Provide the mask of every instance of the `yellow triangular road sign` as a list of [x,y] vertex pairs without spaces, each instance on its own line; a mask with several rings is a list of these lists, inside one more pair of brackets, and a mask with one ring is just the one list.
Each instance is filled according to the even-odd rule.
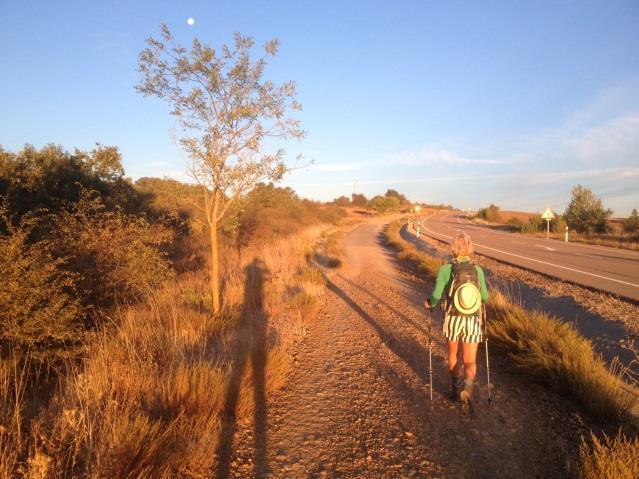
[[547,220],[551,220],[555,218],[555,216],[551,210],[550,208],[546,208],[546,209],[542,215],[541,218]]

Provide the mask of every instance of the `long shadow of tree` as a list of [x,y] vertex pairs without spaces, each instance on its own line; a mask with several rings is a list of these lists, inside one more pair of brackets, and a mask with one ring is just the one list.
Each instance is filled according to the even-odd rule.
[[242,392],[242,382],[248,362],[252,369],[254,412],[253,410],[254,433],[254,472],[256,477],[263,477],[269,474],[266,455],[267,439],[267,412],[265,384],[265,371],[268,353],[267,346],[267,335],[268,317],[263,307],[263,294],[264,284],[268,271],[261,259],[255,258],[245,269],[244,301],[240,321],[237,325],[237,330],[243,336],[238,339],[225,399],[222,418],[222,424],[216,453],[217,459],[215,477],[221,479],[229,477],[229,470],[234,454],[233,444],[237,426],[237,410]]

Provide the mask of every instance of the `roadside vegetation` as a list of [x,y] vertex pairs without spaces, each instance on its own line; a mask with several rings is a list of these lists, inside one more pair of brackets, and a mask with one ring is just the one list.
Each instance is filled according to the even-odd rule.
[[98,146],[93,152],[70,152],[52,145],[39,149],[28,146],[16,153],[0,150],[0,366],[0,477],[199,477],[229,461],[229,439],[238,422],[249,420],[263,426],[266,397],[284,382],[290,363],[290,347],[301,338],[318,309],[325,282],[314,259],[318,251],[337,257],[334,235],[346,214],[346,208],[299,199],[292,190],[262,183],[240,198],[220,227],[221,309],[215,315],[211,297],[207,225],[197,202],[201,187],[149,177],[134,183],[125,177],[118,148]]
[[[602,202],[590,189],[577,185],[572,191],[571,201],[563,214],[555,213],[555,218],[551,220],[549,225],[550,237],[563,241],[568,227],[570,241],[589,244],[639,250],[639,214],[635,208],[627,219],[612,219],[612,210],[605,208]],[[540,214],[531,214],[502,211],[499,206],[493,204],[479,209],[475,217],[475,222],[496,229],[545,237],[547,233],[547,224]]]
[[345,196],[341,196],[332,201],[333,203],[342,207],[350,207],[363,209],[371,213],[376,213],[381,214],[404,211],[408,211],[413,205],[404,195],[399,193],[393,189],[388,189],[384,195],[377,195],[369,199],[364,194],[358,193],[353,193],[350,199]]
[[[614,439],[605,438],[600,443],[595,435],[582,443],[582,477],[637,477],[627,472],[639,469],[639,441],[634,427],[630,424],[628,414],[631,399],[624,389],[621,368],[609,370],[602,359],[596,355],[590,342],[581,336],[571,325],[559,322],[539,311],[528,311],[510,301],[502,292],[492,289],[491,300],[487,307],[489,335],[492,341],[511,358],[513,365],[535,378],[544,382],[562,394],[569,394],[590,414],[609,424],[617,424],[622,428]],[[389,245],[397,248],[399,257],[410,261],[432,281],[443,261],[420,251],[400,236],[404,221],[396,221],[388,225],[385,234]],[[625,472],[627,475],[614,475],[613,472]],[[606,474],[598,476],[604,470]]]

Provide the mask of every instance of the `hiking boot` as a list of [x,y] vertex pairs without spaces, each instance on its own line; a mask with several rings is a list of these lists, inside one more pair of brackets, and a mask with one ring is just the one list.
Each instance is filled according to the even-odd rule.
[[450,399],[454,401],[456,401],[460,399],[460,392],[462,388],[463,384],[463,379],[460,378],[455,376],[451,376],[451,390]]
[[474,386],[473,380],[466,379],[463,383],[463,387],[460,393],[460,398],[462,402],[462,406],[465,413],[468,413],[472,411],[472,394]]

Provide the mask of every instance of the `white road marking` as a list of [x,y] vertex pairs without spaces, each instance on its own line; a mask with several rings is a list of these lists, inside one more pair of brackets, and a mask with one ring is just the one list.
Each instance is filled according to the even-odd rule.
[[[639,288],[639,284],[636,284],[596,274],[576,269],[567,267],[544,261],[535,259],[501,250],[477,243],[475,245],[497,252],[534,262],[539,263],[558,268],[598,278],[634,287]],[[452,238],[451,236],[436,232],[424,226],[425,230],[438,236],[442,236],[448,239]]]
[[549,246],[541,245],[534,245],[537,247],[543,248],[547,250],[548,251],[556,251],[556,249],[548,247]]

